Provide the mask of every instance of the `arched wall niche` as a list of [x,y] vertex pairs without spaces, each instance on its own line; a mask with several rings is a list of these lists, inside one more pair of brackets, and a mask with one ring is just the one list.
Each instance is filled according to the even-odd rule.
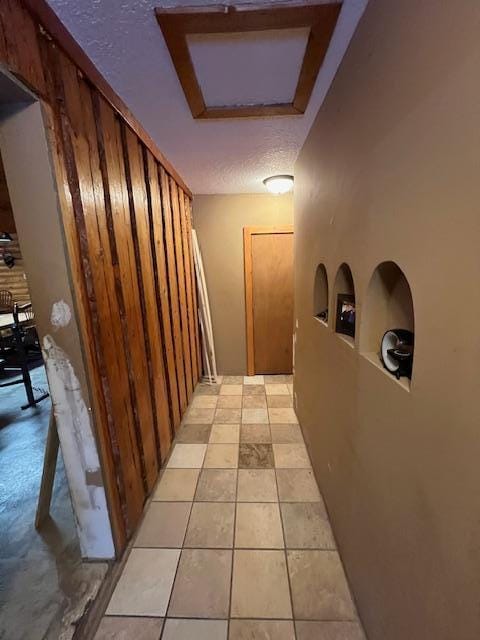
[[[328,278],[326,268],[324,264],[320,263],[317,267],[315,274],[313,292],[313,314],[322,324],[327,325],[328,323],[329,301],[329,297]],[[325,318],[325,311],[327,315]]]
[[355,306],[355,289],[353,277],[350,267],[347,263],[342,263],[337,271],[334,284],[332,305],[331,314],[332,315],[331,324],[338,336],[344,340],[353,347],[355,340],[356,318],[354,313],[353,318],[353,335],[348,335],[341,330],[341,323],[338,323],[339,307],[346,302],[351,301]]
[[[360,352],[373,362],[382,366],[380,355],[381,340],[386,331],[390,329],[405,329],[414,332],[414,312],[413,299],[410,285],[404,273],[397,264],[391,261],[386,261],[377,266],[370,280],[362,307],[362,315],[360,337]],[[410,381],[402,378],[404,386],[410,387]]]

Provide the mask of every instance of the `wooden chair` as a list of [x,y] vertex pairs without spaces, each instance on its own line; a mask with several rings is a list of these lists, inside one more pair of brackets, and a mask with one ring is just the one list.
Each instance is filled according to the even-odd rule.
[[13,301],[13,297],[11,292],[7,290],[0,290],[0,313],[12,313],[14,305]]
[[[6,387],[20,384],[24,385],[27,398],[27,403],[20,408],[34,407],[50,395],[45,389],[37,389],[40,395],[35,397],[28,364],[42,356],[34,321],[30,320],[35,317],[30,305],[14,305],[14,322],[11,328],[0,331],[0,372],[5,376],[14,373],[21,374],[21,379],[0,383],[0,387]],[[20,312],[27,318],[22,324],[19,317]]]
[[18,329],[22,338],[23,345],[26,351],[33,351],[38,352],[41,350],[35,322],[35,315],[31,303],[22,304],[14,303],[13,314],[14,324]]

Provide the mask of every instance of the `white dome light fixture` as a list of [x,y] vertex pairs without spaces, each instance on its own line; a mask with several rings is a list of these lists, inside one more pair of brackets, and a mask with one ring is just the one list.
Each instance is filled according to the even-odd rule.
[[263,180],[264,185],[270,193],[277,195],[285,194],[293,189],[294,179],[293,175],[276,175],[267,178]]

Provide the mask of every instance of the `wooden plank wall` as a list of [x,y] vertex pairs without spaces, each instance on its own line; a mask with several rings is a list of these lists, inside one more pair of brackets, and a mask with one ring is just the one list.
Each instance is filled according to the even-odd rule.
[[[117,552],[121,553],[140,520],[145,500],[153,487],[199,377],[199,362],[196,296],[191,248],[191,196],[183,182],[138,127],[132,125],[132,115],[118,108],[119,99],[108,99],[104,85],[79,69],[68,47],[50,36],[48,20],[40,25],[26,0],[2,0],[0,7],[0,62],[42,99],[58,186],[66,239],[94,407],[96,428]],[[52,23],[51,32],[61,33],[61,26]],[[50,15],[43,4],[39,15]]]

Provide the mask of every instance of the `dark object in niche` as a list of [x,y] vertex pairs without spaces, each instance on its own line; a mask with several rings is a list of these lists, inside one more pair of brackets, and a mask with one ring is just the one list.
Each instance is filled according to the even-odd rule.
[[15,259],[13,255],[9,252],[4,251],[6,252],[3,252],[3,261],[6,266],[10,269],[14,267],[15,263]]
[[383,337],[381,343],[381,359],[384,367],[398,379],[403,376],[407,377],[411,379],[413,365],[414,335],[411,331],[403,329],[391,329],[386,332]]
[[343,334],[353,337],[355,336],[355,323],[356,315],[355,296],[348,294],[337,294],[337,301],[335,332]]
[[328,309],[326,309],[318,313],[316,317],[322,321],[327,324],[328,322]]

